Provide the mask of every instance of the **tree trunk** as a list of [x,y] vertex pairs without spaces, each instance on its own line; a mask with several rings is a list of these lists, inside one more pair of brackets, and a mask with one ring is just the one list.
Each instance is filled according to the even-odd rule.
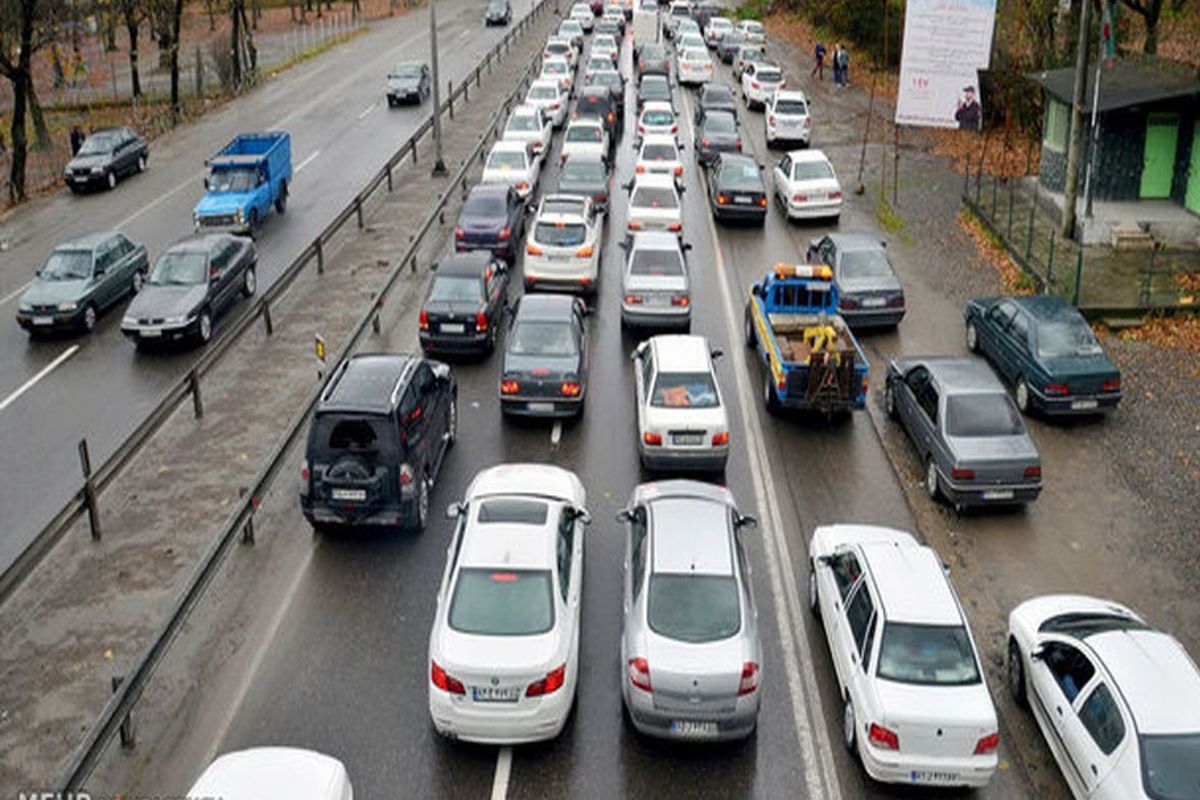
[[232,86],[235,93],[240,90],[242,81],[241,36],[241,19],[240,8],[241,0],[231,0],[230,4],[231,26],[231,36],[230,41]]
[[130,44],[129,60],[131,72],[131,92],[133,98],[139,98],[142,94],[138,62],[139,20],[137,18],[134,3],[127,2],[125,8],[125,22]]
[[172,40],[170,46],[170,63],[171,103],[172,123],[177,125],[181,112],[181,105],[179,87],[179,47],[181,31],[181,22],[183,10],[184,0],[175,0],[172,21]]
[[1157,54],[1157,27],[1159,20],[1159,13],[1162,6],[1158,3],[1152,3],[1145,16],[1146,34],[1143,48],[1143,52],[1147,54]]
[[206,6],[206,10],[210,26],[210,32],[215,31],[215,17],[214,0],[205,0]]
[[26,168],[28,146],[26,128],[26,110],[31,81],[32,40],[37,0],[21,0],[22,17],[20,23],[20,46],[17,63],[10,77],[13,84],[14,103],[10,134],[12,149],[9,182],[9,199],[14,203],[19,202],[25,198]]

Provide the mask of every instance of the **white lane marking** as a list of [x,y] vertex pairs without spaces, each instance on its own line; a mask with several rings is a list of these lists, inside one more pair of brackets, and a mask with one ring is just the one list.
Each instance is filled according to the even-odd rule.
[[[714,264],[723,301],[727,331],[733,358],[742,420],[747,437],[747,450],[757,505],[769,514],[770,536],[764,538],[768,553],[768,567],[777,623],[780,633],[793,716],[810,800],[840,800],[840,789],[824,724],[824,717],[812,662],[797,658],[797,645],[794,631],[798,629],[802,643],[808,639],[806,619],[801,611],[795,576],[784,530],[778,498],[770,466],[766,461],[764,440],[755,393],[750,389],[748,364],[744,350],[738,344],[741,338],[740,320],[724,262],[719,234],[710,213],[705,218],[714,247]],[[692,114],[690,99],[685,94],[686,124],[690,126]],[[807,709],[811,709],[813,723],[809,718]]]
[[378,105],[378,101],[372,103],[368,106],[357,116],[360,121],[370,114]]
[[553,424],[550,436],[551,445],[557,447],[561,440],[562,428],[562,424],[561,420],[556,420]]
[[510,777],[512,760],[512,748],[508,745],[499,749],[495,774],[491,794],[491,800],[505,800],[507,794]]
[[126,228],[129,224],[160,204],[184,189],[196,185],[195,178],[204,178],[205,172],[201,171],[196,173],[172,189],[162,194],[118,223],[115,228],[119,230]]
[[9,294],[0,299],[0,305],[5,304],[22,294],[32,285],[33,281],[32,279]]
[[316,150],[299,164],[299,165],[294,168],[293,174],[299,173],[319,156],[321,152],[320,150]]
[[471,35],[472,31],[468,29],[463,31],[458,37],[460,40],[467,38]]
[[71,346],[7,397],[0,402],[0,412],[2,412],[26,392],[55,369],[75,354],[80,349],[78,344]]

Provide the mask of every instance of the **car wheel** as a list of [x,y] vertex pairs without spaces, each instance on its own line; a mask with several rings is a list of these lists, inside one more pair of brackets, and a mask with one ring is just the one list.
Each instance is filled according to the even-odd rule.
[[252,208],[249,213],[248,222],[248,227],[251,234],[257,229],[258,223],[258,214],[257,209]]
[[1018,408],[1023,414],[1028,413],[1029,407],[1029,389],[1024,377],[1018,377],[1015,388],[1015,401]]
[[90,303],[85,306],[81,319],[81,323],[82,327],[85,332],[90,332],[94,330],[97,322],[97,312],[95,306]]
[[138,173],[144,172],[147,164],[145,155],[139,155],[136,168]]
[[249,266],[244,274],[243,287],[243,294],[247,297],[252,297],[256,290],[256,271],[254,266]]
[[423,533],[425,529],[428,517],[429,503],[429,481],[423,476],[419,483],[415,509],[414,508],[413,526],[414,530],[419,533]]
[[117,179],[116,175],[115,171],[109,171],[106,176],[106,185],[109,190],[115,189],[117,183]]
[[939,498],[940,491],[937,467],[933,458],[930,455],[926,460],[926,465],[925,486],[928,496],[935,501]]
[[280,191],[275,202],[275,208],[277,213],[281,214],[285,213],[288,200],[288,186],[286,182],[282,182],[280,187]]
[[978,352],[978,336],[976,327],[973,321],[969,320],[966,322],[965,333],[966,345],[971,352]]
[[1010,639],[1008,647],[1007,680],[1010,695],[1016,704],[1023,708],[1028,708],[1023,662],[1016,639]]
[[885,409],[888,417],[894,420],[898,417],[896,409],[894,391],[892,384],[890,382],[885,385],[885,392],[884,399]]
[[142,270],[136,270],[132,278],[131,285],[132,293],[136,294],[140,292],[142,288],[144,280],[144,276]]
[[447,446],[453,446],[456,440],[457,434],[457,395],[453,394],[451,398],[447,426]]
[[847,693],[844,704],[843,717],[843,741],[846,748],[851,754],[857,754],[856,727],[855,713],[852,701]]
[[821,616],[817,586],[817,580],[815,574],[815,568],[810,565],[809,576],[809,604],[811,613],[818,618]]
[[780,407],[780,403],[772,385],[772,374],[766,369],[763,370],[764,403],[769,413],[774,414],[778,413]]
[[211,313],[207,310],[203,310],[200,314],[198,323],[197,336],[201,343],[206,343],[211,339],[212,329]]
[[748,309],[744,314],[744,337],[746,346],[752,348],[756,346],[757,340],[756,333]]

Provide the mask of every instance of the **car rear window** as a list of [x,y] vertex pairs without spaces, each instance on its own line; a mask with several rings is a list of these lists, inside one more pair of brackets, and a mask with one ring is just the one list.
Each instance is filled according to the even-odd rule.
[[449,609],[448,620],[450,627],[462,633],[491,636],[526,636],[544,633],[552,628],[554,619],[551,579],[549,571],[513,570],[502,568],[465,568],[460,571]]
[[675,122],[674,114],[668,110],[661,110],[654,109],[643,112],[643,123],[647,125],[660,126],[670,125]]
[[506,197],[502,194],[488,192],[486,193],[473,193],[469,195],[462,209],[462,216],[503,218],[506,213]]
[[1155,800],[1191,800],[1196,797],[1196,790],[1200,783],[1200,732],[1174,735],[1144,735],[1139,737],[1142,755],[1143,783],[1147,795]]
[[1046,358],[1066,356],[1088,356],[1101,354],[1102,350],[1091,329],[1083,319],[1048,322],[1040,325],[1037,331],[1037,347],[1039,356]]
[[677,251],[661,249],[638,249],[633,254],[630,266],[630,273],[635,275],[658,276],[676,276],[685,274],[681,255]]
[[435,277],[430,292],[430,301],[437,302],[466,302],[477,303],[482,302],[483,298],[481,282],[479,278],[470,276],[461,276],[441,275]]
[[503,151],[501,152],[493,152],[489,158],[488,163],[488,168],[495,169],[508,169],[523,170],[526,168],[525,153],[510,151]]
[[[606,56],[594,56],[588,60],[587,69],[589,71],[597,71],[603,69],[611,69],[612,65],[612,60]],[[594,43],[592,47],[596,47]]]
[[726,163],[721,166],[718,185],[739,188],[745,188],[762,189],[761,177],[756,163],[745,163],[740,162]]
[[793,174],[793,180],[820,180],[833,178],[834,176],[831,166],[827,162],[821,161],[806,161],[794,163]]
[[676,160],[677,153],[675,147],[669,144],[647,144],[643,147],[642,154],[642,158],[646,160],[663,160],[672,161]]
[[662,573],[653,573],[649,583],[647,621],[652,630],[658,634],[679,641],[694,643],[710,642],[728,638],[740,630],[740,607],[736,581],[732,576]]
[[953,437],[978,437],[1009,436],[1021,434],[1025,430],[1019,413],[1006,394],[973,394],[961,396],[952,396],[947,399],[946,433]]
[[732,133],[736,132],[736,124],[735,119],[732,114],[720,113],[712,113],[705,116],[704,125],[704,132],[709,133]]
[[774,109],[776,113],[786,115],[807,115],[808,112],[806,102],[799,100],[778,100]]
[[561,180],[594,181],[603,181],[605,177],[605,170],[602,162],[573,159],[569,159],[563,167],[561,173]]
[[481,502],[477,518],[478,523],[494,523],[523,524],[541,526],[545,525],[548,515],[548,504],[540,500],[524,498],[491,498]]
[[540,86],[534,86],[529,89],[528,98],[540,100],[553,100],[558,98],[559,92],[556,87],[545,85]]
[[607,97],[603,97],[596,95],[585,95],[580,97],[577,104],[577,110],[580,116],[600,116],[608,112],[608,107]]
[[602,128],[592,125],[575,125],[569,127],[566,133],[565,140],[569,142],[598,143],[603,142],[603,133]]
[[522,114],[518,115],[513,115],[508,122],[507,129],[511,131],[536,131],[541,129],[540,121],[536,115],[530,114]]
[[678,200],[673,190],[667,188],[649,187],[638,187],[634,192],[630,203],[632,207],[639,208],[672,209],[678,209]]
[[716,408],[719,404],[717,390],[711,375],[706,372],[690,372],[688,373],[659,373],[651,397],[651,405],[655,407],[668,408]]
[[560,54],[568,52],[570,45],[565,42],[555,42],[547,45],[545,50],[553,54]]
[[843,279],[857,280],[887,278],[891,277],[893,273],[891,266],[883,252],[879,250],[859,250],[843,252],[839,268]]
[[577,354],[577,345],[573,329],[569,323],[537,320],[538,321],[525,320],[517,323],[509,339],[508,351],[516,355],[570,356]]
[[548,61],[543,66],[542,72],[545,74],[562,75],[567,74],[570,68],[568,63],[560,61]]
[[902,683],[921,685],[966,685],[980,683],[980,673],[967,631],[963,626],[922,625],[888,622],[884,627],[879,656],[877,675],[881,678]]
[[349,417],[339,414],[324,414],[317,417],[313,441],[333,451],[377,452],[388,439],[389,426],[383,418],[357,417]]
[[534,239],[537,243],[550,246],[558,246],[567,247],[580,245],[585,241],[586,233],[586,228],[583,224],[558,222],[553,223],[539,222],[535,227]]
[[754,78],[764,83],[776,83],[782,81],[782,76],[780,72],[776,70],[760,69],[755,73]]

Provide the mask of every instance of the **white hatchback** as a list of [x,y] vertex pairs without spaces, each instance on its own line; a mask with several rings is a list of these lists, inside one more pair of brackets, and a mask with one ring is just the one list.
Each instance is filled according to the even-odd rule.
[[526,143],[501,140],[493,145],[485,162],[480,181],[485,184],[500,184],[512,186],[523,200],[530,198],[538,181],[541,167],[541,159],[533,151],[532,145]]
[[603,121],[595,117],[583,117],[570,120],[563,137],[560,159],[560,163],[565,163],[571,156],[581,154],[592,154],[604,157],[609,154],[609,139],[607,129]]
[[524,275],[526,288],[545,287],[557,290],[592,292],[596,290],[599,273],[602,239],[602,217],[589,199],[571,195],[549,195],[543,198],[527,235]]
[[553,126],[557,128],[562,126],[566,118],[569,101],[567,94],[561,87],[557,80],[535,80],[528,91],[524,103],[542,107],[551,119]]
[[842,190],[831,162],[821,150],[797,150],[788,153],[778,162],[772,172],[772,190],[785,209],[789,219],[831,218],[836,222],[840,215],[842,204]]
[[638,450],[642,465],[651,470],[695,470],[709,472],[724,472],[728,456],[730,435],[728,421],[713,362],[722,353],[710,349],[707,339],[701,336],[681,335],[658,335],[641,342],[632,354],[638,427]]
[[713,76],[713,62],[706,49],[688,47],[678,52],[676,70],[679,84],[699,85],[709,82]]
[[514,108],[505,126],[502,139],[529,144],[538,155],[543,155],[550,149],[553,123],[546,113],[539,105],[523,104]]
[[637,133],[642,136],[656,134],[676,136],[679,129],[675,113],[670,103],[662,101],[650,101],[645,103],[638,118]]
[[641,138],[635,166],[635,174],[658,174],[675,176],[677,184],[681,184],[684,169],[681,151],[683,146],[670,134],[647,134]]
[[584,527],[590,520],[585,507],[585,490],[576,475],[553,465],[511,464],[484,469],[474,477],[462,502],[451,505],[447,513],[455,525],[438,594],[434,621],[429,640],[429,710],[435,730],[447,737],[487,744],[514,744],[554,739],[564,727],[573,703],[578,677]]
[[967,620],[941,561],[932,549],[918,544],[909,533],[867,525],[834,525],[817,527],[810,542],[809,606],[822,621],[843,701],[843,736],[846,747],[858,756],[867,774],[880,782],[936,786],[986,786],[998,765],[998,721]]
[[779,90],[769,97],[764,105],[764,119],[766,143],[769,148],[779,141],[795,141],[807,147],[810,143],[812,124],[810,103],[803,91],[791,91]]
[[682,204],[680,194],[681,189],[677,185],[673,176],[647,173],[635,175],[633,182],[625,184],[630,192],[627,213],[627,227],[630,232],[645,231],[667,231],[682,235]]

